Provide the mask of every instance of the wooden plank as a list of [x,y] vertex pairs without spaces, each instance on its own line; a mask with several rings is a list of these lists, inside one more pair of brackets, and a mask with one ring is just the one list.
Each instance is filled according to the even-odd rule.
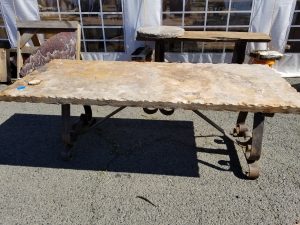
[[21,47],[21,35],[19,31],[17,33],[17,79],[21,78],[20,77],[20,72],[21,68],[23,65],[23,61]]
[[[28,46],[24,46],[22,49],[22,54],[31,54],[36,51],[39,47],[38,46],[36,47]],[[16,48],[12,48],[11,50],[10,48],[10,52],[15,53],[17,52],[17,49]]]
[[8,56],[6,54],[6,49],[0,48],[0,82],[7,82],[7,58]]
[[6,78],[7,77],[6,81],[9,85],[11,82],[12,77],[11,68],[11,64],[10,57],[11,57],[10,53],[10,49],[6,49],[6,60],[7,74]]
[[[247,111],[252,112],[275,113],[300,113],[300,94],[285,80],[277,73],[269,67],[261,65],[237,64],[201,64],[179,63],[115,62],[91,61],[63,60],[54,60],[0,92],[0,100],[5,101],[30,102],[39,102],[53,104],[107,105],[116,106],[150,107],[161,108],[180,108],[192,110],[200,109],[210,110]],[[41,84],[29,87],[28,82],[35,79],[41,80]],[[21,85],[25,85],[25,90],[16,90]]]
[[197,39],[203,40],[228,42],[237,41],[258,42],[267,42],[271,41],[271,39],[269,35],[263,33],[247,32],[235,32],[215,31],[186,31],[183,37],[179,37],[179,39],[182,38],[182,39],[199,40]]
[[31,28],[30,29],[70,29],[76,30],[78,26],[79,23],[76,21],[25,21],[21,22],[17,22],[17,26],[19,30]]
[[81,46],[81,26],[79,23],[77,26],[77,32],[76,47],[76,59],[79,60],[80,60]]
[[[245,32],[236,32],[214,31],[185,31],[184,35],[180,37],[174,38],[165,38],[165,40],[178,41],[193,41],[214,42],[234,42],[238,41],[253,42],[267,42],[271,41],[271,39],[269,35],[263,33]],[[157,40],[157,38],[151,37],[143,37],[137,36],[137,40],[151,41]]]
[[21,35],[20,40],[20,48],[23,48],[26,44],[27,42],[28,44],[28,40],[29,42],[34,35],[34,33],[30,34],[32,33],[25,33]]
[[34,34],[32,38],[31,37],[33,45],[36,46],[40,46],[41,44],[39,39],[37,35],[38,34]]
[[62,28],[58,29],[52,28],[41,28],[31,29],[28,28],[24,29],[19,29],[20,33],[22,34],[26,33],[31,34],[47,34],[51,35],[52,33],[52,35],[62,32],[73,32],[77,30],[78,29],[75,29],[71,28],[73,29]]
[[22,49],[22,54],[31,54],[35,52],[39,47],[40,46],[33,46],[35,47],[28,46],[24,46]]

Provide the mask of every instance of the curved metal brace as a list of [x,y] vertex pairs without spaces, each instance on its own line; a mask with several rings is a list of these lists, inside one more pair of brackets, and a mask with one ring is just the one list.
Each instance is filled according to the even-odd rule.
[[159,109],[160,112],[164,115],[168,116],[172,115],[175,111],[175,109]]
[[148,108],[143,108],[143,111],[148,114],[153,114],[157,112],[159,110],[156,108],[152,108],[154,109]]
[[245,154],[247,160],[250,161],[256,161],[260,159],[262,147],[263,134],[264,126],[265,115],[262,113],[255,113],[254,116],[253,129],[252,134],[252,138],[251,147],[249,146]]
[[236,127],[233,130],[233,136],[236,137],[241,137],[246,136],[246,132],[249,130],[247,124],[246,126],[246,121],[248,113],[249,112],[239,112],[238,118],[236,123]]

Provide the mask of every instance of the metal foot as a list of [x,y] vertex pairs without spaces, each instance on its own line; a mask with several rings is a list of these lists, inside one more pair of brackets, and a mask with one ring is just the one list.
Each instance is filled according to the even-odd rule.
[[248,171],[245,172],[246,175],[248,179],[257,179],[259,177],[260,169],[258,165],[258,162],[256,161],[252,162],[248,162]]
[[262,113],[254,113],[254,119],[253,123],[252,136],[248,141],[247,145],[246,146],[245,157],[247,161],[248,165],[248,171],[246,171],[246,176],[250,179],[255,179],[259,177],[259,173],[260,169],[259,170],[258,162],[261,156],[262,145],[263,135],[264,125],[265,115]]

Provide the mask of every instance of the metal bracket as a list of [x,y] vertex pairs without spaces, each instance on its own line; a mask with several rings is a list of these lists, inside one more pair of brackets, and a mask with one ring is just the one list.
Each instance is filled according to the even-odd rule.
[[84,106],[85,114],[81,114],[79,121],[76,123],[71,127],[70,105],[71,104],[64,104],[61,106],[62,110],[62,124],[63,122],[62,137],[63,143],[65,144],[65,148],[61,153],[62,158],[67,161],[71,159],[72,157],[72,147],[75,141],[76,137],[80,134],[87,132],[105,122],[105,121],[125,108],[127,108],[125,106],[118,108],[96,123],[96,120],[92,118],[92,111],[91,106],[87,106],[87,105]]

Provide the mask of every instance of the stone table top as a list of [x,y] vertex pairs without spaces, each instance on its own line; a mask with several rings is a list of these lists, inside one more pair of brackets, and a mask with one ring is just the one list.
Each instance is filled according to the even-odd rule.
[[184,29],[179,27],[173,26],[150,26],[148,27],[142,27],[137,30],[137,36],[141,37],[150,38],[163,38],[161,39],[168,38],[175,38],[184,35],[185,31]]
[[[6,88],[0,92],[0,101],[8,101],[59,104],[77,104],[100,105],[165,108],[163,107],[180,108],[192,110],[198,109],[211,110],[241,111],[275,113],[300,113],[300,94],[286,81],[277,73],[269,67],[262,65],[234,64],[201,64],[179,63],[114,62],[92,61],[58,60],[54,60]],[[41,80],[39,85],[28,85],[28,81]]]

